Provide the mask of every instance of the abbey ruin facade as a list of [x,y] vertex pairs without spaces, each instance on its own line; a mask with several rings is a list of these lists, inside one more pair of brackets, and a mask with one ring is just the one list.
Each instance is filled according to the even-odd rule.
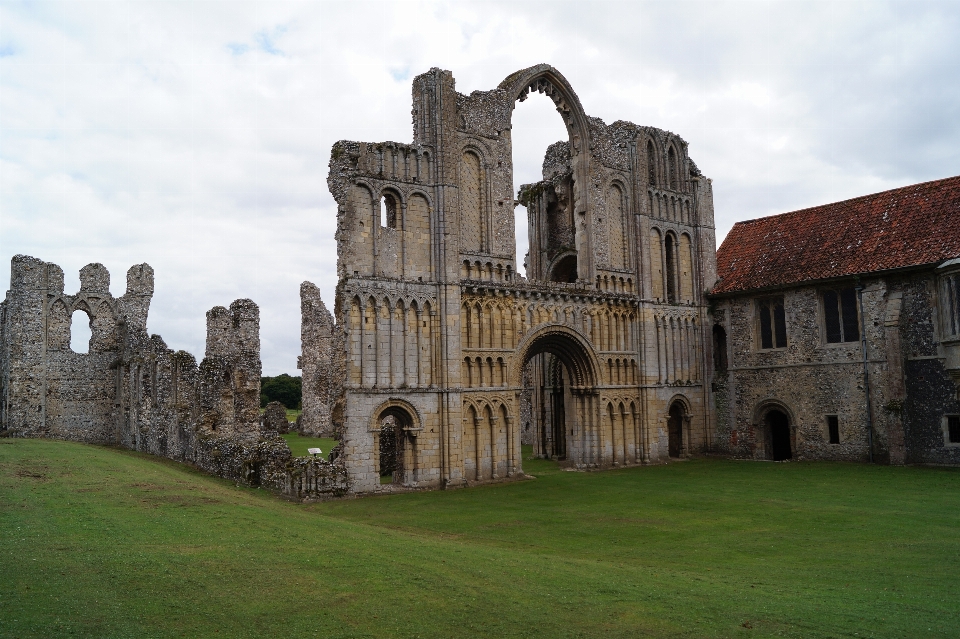
[[[276,431],[286,429],[284,408],[274,405],[272,421],[259,418],[260,372],[259,308],[248,299],[207,312],[207,347],[201,362],[146,332],[146,319],[153,291],[153,271],[146,263],[129,269],[125,295],[112,297],[107,270],[97,262],[81,269],[79,292],[66,294],[60,267],[22,254],[12,259],[10,289],[0,307],[0,436],[48,437],[120,445],[186,462],[212,473],[302,499],[354,493],[452,487],[523,477],[522,446],[573,469],[599,469],[659,462],[705,452],[756,460],[810,459],[960,465],[960,176],[736,224],[717,251],[711,182],[700,173],[681,137],[661,129],[588,117],[562,74],[546,64],[513,73],[494,90],[459,94],[450,72],[435,68],[413,80],[413,142],[337,142],[332,149],[327,182],[337,204],[338,282],[332,314],[311,282],[301,285],[303,410],[297,426],[301,433],[339,439],[329,458],[295,457]],[[547,149],[540,181],[514,189],[511,119],[515,104],[537,94],[552,100],[568,136]],[[72,352],[70,318],[85,313],[92,331],[88,353]],[[515,207],[526,207],[530,251],[517,264]]]
[[[425,487],[456,486],[522,474],[521,442],[532,442],[535,452],[576,468],[601,468],[650,462],[706,449],[714,426],[705,380],[711,345],[702,328],[708,320],[705,293],[715,281],[715,240],[711,186],[690,158],[686,141],[669,132],[620,120],[610,125],[585,113],[575,92],[557,69],[541,64],[510,75],[495,90],[459,94],[452,73],[435,68],[413,80],[413,143],[339,141],[332,150],[328,185],[338,205],[338,276],[334,316],[342,333],[343,386],[332,410],[354,491],[377,490],[381,476],[392,474],[394,484]],[[524,186],[514,198],[511,123],[515,104],[539,93],[553,101],[569,137],[549,148],[543,166],[543,181]],[[521,203],[527,208],[530,244],[523,277],[517,274],[514,208]]]

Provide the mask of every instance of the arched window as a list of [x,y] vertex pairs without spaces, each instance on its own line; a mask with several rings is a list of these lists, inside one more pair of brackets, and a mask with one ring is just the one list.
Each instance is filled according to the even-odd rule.
[[81,310],[77,310],[71,315],[70,347],[73,352],[78,353],[85,354],[89,352],[89,347],[92,335],[91,319],[85,311]]
[[655,149],[652,141],[648,141],[647,146],[647,157],[648,179],[649,186],[657,186],[656,173],[656,158]]
[[666,296],[668,303],[674,303],[677,301],[676,288],[676,248],[674,238],[672,234],[668,233],[665,240]]
[[483,171],[480,159],[474,152],[466,151],[462,154],[460,169],[460,192],[459,196],[461,212],[460,223],[461,250],[467,252],[479,252],[484,250],[484,238],[486,229],[484,228]]
[[727,373],[727,337],[725,329],[719,324],[713,325],[713,351],[714,369],[716,373]]
[[679,189],[678,183],[677,166],[677,160],[676,153],[673,147],[671,146],[668,151],[668,176],[670,189],[675,191]]
[[398,228],[397,200],[391,193],[386,193],[381,197],[380,204],[380,221],[381,227]]

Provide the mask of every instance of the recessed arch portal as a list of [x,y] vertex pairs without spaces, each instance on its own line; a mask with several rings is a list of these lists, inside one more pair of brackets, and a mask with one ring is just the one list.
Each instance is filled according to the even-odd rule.
[[415,485],[420,477],[416,437],[422,430],[422,422],[416,409],[406,401],[398,399],[390,399],[375,410],[370,425],[376,444],[375,449],[376,469],[383,483]]
[[789,407],[777,400],[768,400],[759,404],[754,414],[754,423],[757,431],[760,435],[758,443],[758,452],[762,458],[775,461],[783,461],[793,458],[796,447],[796,439],[795,418]]
[[545,353],[553,355],[565,366],[569,373],[574,386],[583,389],[593,389],[597,383],[599,367],[598,359],[588,339],[576,330],[570,327],[561,325],[548,325],[540,328],[529,335],[519,344],[516,352],[513,370],[511,374],[511,383],[518,386],[522,383],[521,379],[524,366],[532,357]]

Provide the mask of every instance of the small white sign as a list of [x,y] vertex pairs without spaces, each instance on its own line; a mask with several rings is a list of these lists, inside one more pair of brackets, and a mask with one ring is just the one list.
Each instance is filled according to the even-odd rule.
[[308,448],[308,453],[312,455],[321,455],[323,451],[319,448]]

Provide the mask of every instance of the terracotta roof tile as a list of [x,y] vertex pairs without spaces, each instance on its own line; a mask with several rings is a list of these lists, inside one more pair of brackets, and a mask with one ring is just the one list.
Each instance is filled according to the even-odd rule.
[[830,204],[738,223],[734,225],[717,252],[718,282],[711,293],[722,294],[935,263],[960,256],[960,176],[901,188]]

